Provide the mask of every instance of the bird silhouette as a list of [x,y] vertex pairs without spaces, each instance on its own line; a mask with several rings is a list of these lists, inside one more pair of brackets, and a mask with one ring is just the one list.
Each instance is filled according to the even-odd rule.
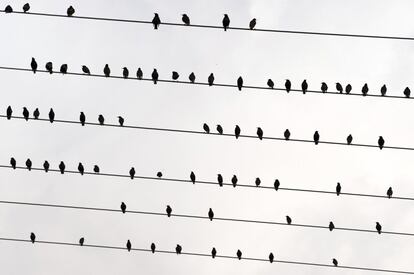
[[352,86],[350,84],[346,84],[348,85],[345,87],[345,90],[346,94],[350,94],[351,90],[352,92]]
[[96,173],[99,173],[100,171],[100,169],[98,165],[94,165],[93,171]]
[[5,13],[12,13],[13,11],[12,7],[9,5],[8,4],[5,8]]
[[211,86],[214,84],[214,75],[215,74],[211,73],[208,78],[208,85]]
[[382,150],[384,146],[385,141],[384,140],[382,136],[379,136],[378,143],[380,149]]
[[189,79],[191,83],[194,83],[196,78],[194,73],[193,72],[189,75]]
[[222,23],[224,30],[225,31],[226,31],[230,24],[230,20],[227,14],[224,14],[224,19],[223,17]]
[[315,145],[318,145],[320,136],[318,132],[319,131],[315,131],[313,138],[314,140]]
[[289,140],[291,134],[289,130],[287,128],[284,133],[285,140]]
[[106,64],[103,71],[105,76],[105,77],[109,77],[110,75],[110,69],[108,64]]
[[31,241],[34,245],[36,237],[34,233],[32,232],[31,231],[30,238]]
[[139,80],[141,80],[143,77],[143,73],[141,69],[142,68],[138,68],[136,75]]
[[190,19],[187,14],[182,14],[182,21],[185,25],[189,26],[190,24]]
[[192,171],[190,175],[190,179],[193,184],[195,184],[196,177],[193,171]]
[[27,3],[23,5],[23,12],[26,13],[30,10],[30,6],[29,3]]
[[218,174],[217,176],[217,180],[220,187],[224,186],[223,185],[223,178],[221,174]]
[[388,191],[387,189],[387,194],[388,198],[391,198],[393,194],[393,192],[392,187],[389,187]]
[[27,162],[25,163],[28,170],[31,171],[32,165],[32,163],[30,159],[29,158],[25,161]]
[[322,82],[321,89],[322,92],[325,93],[327,92],[328,88],[327,84],[324,82]]
[[124,213],[125,215],[126,209],[126,205],[123,201],[120,206],[122,213]]
[[50,108],[49,115],[48,113],[50,123],[53,123],[55,118],[55,114],[52,108]]
[[36,108],[33,113],[34,119],[38,119],[40,115],[40,112],[38,108]]
[[135,174],[135,170],[133,166],[129,171],[130,178],[133,179],[134,179]]
[[171,217],[172,209],[169,205],[167,205],[166,210],[167,216],[170,217]]
[[329,230],[332,231],[333,231],[333,230],[335,227],[332,221],[329,223]]
[[286,79],[285,84],[285,88],[287,93],[289,93],[291,89],[291,83],[289,79]]
[[332,260],[333,265],[336,267],[338,266],[338,262],[334,257]]
[[243,86],[243,80],[241,76],[237,79],[237,86],[239,91],[241,91],[241,90]]
[[208,216],[210,220],[211,221],[212,221],[214,217],[214,213],[210,207],[209,209]]
[[66,64],[62,64],[60,68],[60,72],[63,74],[66,74],[68,69],[68,65]]
[[80,162],[79,161],[78,168],[78,172],[82,175],[84,175],[84,167],[82,163]]
[[274,259],[274,257],[273,253],[270,253],[269,255],[269,259],[270,263],[273,263]]
[[10,162],[11,167],[14,169],[16,169],[16,161],[14,157],[11,157]]
[[61,161],[59,165],[59,169],[61,174],[64,174],[65,170],[65,165],[63,161]]
[[158,13],[154,13],[154,17],[152,21],[152,23],[154,27],[154,29],[158,29],[158,28],[161,23],[161,21],[159,17]]
[[291,225],[292,221],[292,219],[288,216],[286,216],[286,220],[288,225]]
[[172,79],[174,80],[178,80],[179,76],[178,72],[174,71],[172,73]]
[[352,135],[350,135],[352,134],[348,135],[347,140],[347,144],[350,145],[352,143],[353,139]]
[[25,107],[23,107],[23,112],[22,113],[25,120],[28,121],[29,117],[29,112],[27,108]]
[[128,238],[126,245],[128,251],[129,253],[132,247],[130,240]]
[[10,120],[13,112],[11,106],[8,106],[6,110],[6,115],[8,120]]
[[51,62],[47,62],[45,66],[46,70],[51,74],[53,73],[53,63]]
[[362,89],[362,95],[365,96],[366,96],[369,90],[367,83],[365,83]]
[[82,126],[84,126],[85,125],[86,117],[84,113],[85,112],[80,112],[80,116],[79,119]]
[[210,133],[210,129],[208,125],[205,123],[203,125],[203,129],[205,132],[205,133],[209,134]]
[[151,247],[150,245],[151,251],[153,253],[155,253],[156,245],[153,243],[151,243]]
[[259,126],[257,129],[257,135],[260,140],[264,139],[263,138],[263,131]]
[[223,129],[221,125],[217,125],[216,128],[217,132],[221,135],[223,134]]
[[83,246],[84,242],[84,237],[81,237],[79,240],[80,247],[81,246]]
[[261,182],[260,178],[258,176],[255,181],[255,183],[256,187],[260,186]]
[[217,253],[216,249],[213,247],[211,253],[213,259],[216,257]]
[[104,118],[102,114],[101,113],[98,117],[98,121],[100,125],[104,125]]
[[338,181],[336,188],[336,192],[337,196],[339,196],[341,192],[341,185]]
[[87,66],[83,65],[82,68],[83,73],[90,75],[91,74],[89,68]]
[[44,171],[47,173],[49,171],[50,165],[48,161],[46,159],[43,164]]
[[129,71],[128,71],[127,67],[123,67],[123,75],[124,79],[127,79],[129,75]]
[[385,84],[381,87],[380,93],[381,91],[381,96],[385,96],[387,91],[387,88]]
[[35,72],[36,74],[37,68],[38,66],[36,61],[35,58],[32,57],[31,62],[31,68],[34,74]]
[[273,89],[274,87],[274,81],[273,83],[272,79],[268,79],[267,84],[269,88]]
[[380,233],[381,235],[382,229],[382,227],[380,223],[378,222],[376,222],[376,229],[379,235]]
[[306,79],[302,82],[302,86],[301,84],[303,94],[305,94],[308,88],[308,83],[307,85]]
[[280,183],[278,179],[276,179],[274,183],[274,187],[276,191],[279,189],[280,185]]
[[411,93],[409,88],[407,87],[406,87],[403,93],[404,93],[405,97],[408,98],[410,97],[410,93]]
[[67,9],[67,16],[71,17],[75,13],[75,9],[71,6]]
[[122,127],[124,124],[124,118],[122,116],[118,116],[118,121],[120,126]]
[[238,249],[236,254],[238,259],[241,260],[242,254],[243,253],[239,250]]
[[339,93],[343,93],[343,88],[341,84],[337,82],[336,84],[336,88]]
[[234,188],[235,187],[236,187],[238,180],[236,175],[233,175],[232,179],[231,180]]
[[177,243],[176,250],[175,248],[176,252],[177,256],[179,253],[180,255],[182,251],[182,247],[178,244]]
[[250,30],[253,30],[255,28],[256,24],[256,18],[254,18],[250,21],[249,26]]
[[239,126],[237,124],[235,127],[235,136],[237,140],[240,135],[241,131],[241,130]]
[[155,85],[156,84],[157,84],[158,79],[159,75],[157,71],[158,70],[154,68],[153,72],[152,73],[152,79]]
[[162,178],[163,174],[161,172],[157,172],[157,176],[158,178]]

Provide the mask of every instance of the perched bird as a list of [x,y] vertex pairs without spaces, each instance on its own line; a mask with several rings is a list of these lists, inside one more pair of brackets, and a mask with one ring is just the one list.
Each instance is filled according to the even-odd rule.
[[339,196],[341,192],[341,185],[338,181],[336,188],[336,192],[337,196]]
[[143,73],[141,69],[142,68],[138,68],[136,75],[139,80],[141,80],[143,77]]
[[136,173],[134,167],[133,167],[129,170],[129,174],[131,179],[134,179],[135,173]]
[[318,132],[319,131],[315,131],[313,138],[314,140],[315,145],[318,145],[320,136]]
[[158,79],[159,75],[157,71],[158,70],[154,68],[153,72],[152,73],[152,79],[155,85],[156,84],[157,84]]
[[118,116],[118,121],[120,126],[122,127],[124,124],[124,118],[122,116]]
[[210,220],[211,221],[212,221],[214,217],[214,213],[210,207],[209,209],[208,216]]
[[188,14],[182,14],[182,21],[185,25],[189,26],[190,24],[190,18],[186,15]]
[[160,172],[157,172],[157,177],[160,178],[164,175]]
[[333,265],[336,267],[338,266],[338,262],[334,257],[332,260]]
[[278,179],[276,179],[274,183],[274,187],[276,191],[279,189],[280,185],[280,183]]
[[158,29],[158,28],[161,23],[158,13],[154,13],[154,17],[152,21],[152,23],[154,27],[154,29]]
[[71,17],[75,13],[75,9],[71,6],[67,9],[67,16]]
[[151,243],[151,247],[150,245],[151,251],[152,253],[156,253],[155,252],[156,247],[154,243]]
[[341,84],[337,82],[336,84],[336,88],[339,93],[343,93],[343,88]]
[[47,173],[49,171],[50,165],[48,161],[46,159],[43,164],[44,171]]
[[367,83],[365,83],[362,89],[362,92],[363,96],[366,96],[369,90]]
[[129,75],[129,71],[128,71],[127,67],[123,67],[123,76],[126,80],[127,79]]
[[63,74],[66,74],[68,69],[68,65],[66,64],[62,64],[60,68],[60,72]]
[[32,57],[31,64],[31,68],[34,74],[35,72],[36,74],[37,68],[38,66],[36,61],[35,58]]
[[23,5],[23,12],[25,13],[29,11],[30,10],[30,6],[29,3],[27,3]]
[[5,13],[12,13],[13,11],[12,7],[9,5],[8,4],[5,8]]
[[47,62],[45,66],[46,70],[51,74],[53,73],[53,63],[51,62]]
[[379,235],[380,233],[381,235],[382,229],[382,227],[379,222],[376,222],[376,229]]
[[217,180],[220,187],[224,186],[223,185],[223,178],[221,174],[218,174],[217,176]]
[[99,166],[98,165],[94,165],[93,171],[96,173],[99,173],[100,171]]
[[34,119],[38,119],[40,115],[40,112],[38,108],[36,108],[33,113]]
[[32,165],[32,163],[30,159],[29,158],[25,161],[27,162],[25,163],[28,170],[31,171]]
[[381,91],[381,96],[385,96],[387,91],[387,88],[385,84],[381,87],[380,93]]
[[346,84],[348,85],[345,87],[345,90],[346,94],[350,94],[351,90],[352,90],[352,86],[350,84]]
[[11,167],[14,169],[16,169],[16,161],[14,157],[11,157],[10,162]]
[[327,84],[324,82],[322,82],[321,89],[322,92],[325,93],[327,92],[328,88]]
[[103,71],[105,76],[105,77],[109,77],[110,75],[110,69],[108,65],[109,64],[106,64]]
[[232,179],[231,180],[234,188],[235,187],[236,187],[238,180],[236,175],[233,175]]
[[84,242],[84,237],[81,237],[79,240],[80,247],[81,246],[83,246]]
[[129,253],[132,247],[130,240],[128,238],[126,245],[128,251]]
[[389,187],[388,191],[387,189],[387,194],[388,198],[391,198],[393,194],[393,192],[392,187]]
[[84,167],[82,163],[80,162],[79,161],[78,168],[78,172],[82,175],[84,175]]
[[195,184],[196,177],[193,171],[192,171],[190,175],[190,179],[193,184]]
[[193,72],[189,75],[189,79],[191,83],[194,83],[196,78],[194,73]]
[[53,123],[55,118],[55,114],[52,108],[50,108],[49,115],[48,113],[50,123]]
[[333,230],[335,227],[332,221],[329,223],[329,230],[332,231],[333,231]]
[[172,79],[174,80],[178,80],[179,76],[178,72],[174,71],[172,73]]
[[408,99],[410,97],[410,93],[411,93],[409,88],[407,87],[406,87],[403,93],[404,93],[404,94]]
[[260,178],[258,176],[255,181],[255,183],[256,187],[260,186],[261,182]]
[[352,134],[348,135],[347,140],[347,144],[350,145],[352,143],[353,139],[352,135],[350,135]]
[[289,79],[286,79],[285,84],[285,88],[287,93],[289,93],[291,89],[291,83]]
[[167,205],[166,210],[167,216],[170,217],[171,217],[172,209],[169,205]]
[[223,17],[222,23],[224,30],[225,31],[226,31],[230,24],[230,20],[227,14],[224,14],[224,19]]
[[302,86],[301,84],[303,94],[305,94],[308,88],[308,85],[305,79],[302,83]]
[[178,244],[177,243],[176,250],[175,248],[176,252],[177,256],[179,253],[180,255],[182,251],[182,247]]
[[250,30],[253,30],[255,28],[256,24],[256,18],[254,18],[250,21],[249,26]]
[[10,120],[12,115],[12,111],[13,113],[11,106],[8,106],[6,110],[6,115],[8,120]]
[[274,259],[274,257],[273,253],[270,253],[269,255],[269,259],[270,263],[273,263]]
[[214,84],[214,75],[215,74],[211,73],[208,78],[208,85],[211,86]]
[[285,140],[289,140],[291,134],[289,130],[287,128],[284,133]]
[[59,169],[62,175],[63,174],[64,174],[65,169],[65,165],[63,161],[61,161],[59,165]]
[[292,219],[288,216],[286,216],[286,220],[288,225],[291,225],[292,221]]
[[384,146],[385,141],[384,140],[382,136],[380,136],[378,140],[378,144],[380,149],[382,150]]
[[273,89],[274,87],[274,81],[273,83],[272,79],[268,79],[267,84],[269,87],[269,88]]
[[216,129],[219,134],[222,135],[223,133],[223,129],[221,125],[217,125]]
[[213,259],[216,257],[217,253],[216,249],[213,247],[211,253]]
[[241,90],[243,86],[243,80],[241,76],[240,76],[237,81],[237,86],[239,91],[241,91]]
[[126,211],[126,205],[123,201],[120,206],[122,213],[125,213]]
[[242,254],[243,253],[239,250],[238,249],[236,254],[238,259],[241,260]]
[[241,130],[239,126],[237,124],[235,127],[235,136],[237,140],[240,135],[241,131]]
[[210,129],[208,125],[205,123],[203,125],[203,129],[205,132],[205,133],[209,134],[210,133]]
[[34,245],[36,237],[34,233],[32,232],[31,231],[30,238],[31,241]]
[[83,65],[82,68],[83,73],[90,75],[91,74],[89,68],[87,66]]
[[29,112],[27,108],[25,107],[23,107],[23,112],[22,113],[25,120],[28,121],[29,117]]
[[260,140],[264,139],[263,138],[263,131],[259,126],[257,129],[257,135]]
[[85,125],[86,117],[84,113],[85,112],[80,112],[80,116],[79,119],[82,126],[84,126]]
[[101,113],[98,117],[98,121],[100,125],[104,125],[104,118],[102,114]]

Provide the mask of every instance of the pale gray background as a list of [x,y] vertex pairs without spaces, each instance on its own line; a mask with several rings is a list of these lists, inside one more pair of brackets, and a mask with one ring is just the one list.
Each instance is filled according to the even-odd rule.
[[[157,32],[149,25],[89,21],[0,14],[1,38],[0,65],[29,68],[31,56],[36,57],[41,68],[49,61],[69,64],[69,71],[80,72],[81,65],[87,64],[93,73],[101,73],[105,63],[109,63],[113,73],[120,75],[122,67],[127,66],[133,76],[140,65],[147,77],[155,66],[163,78],[169,78],[173,69],[186,77],[192,71],[204,82],[211,71],[215,73],[217,82],[235,82],[239,75],[244,76],[246,85],[264,85],[270,76],[279,87],[289,77],[297,89],[305,77],[312,89],[319,89],[321,81],[326,81],[333,90],[335,82],[350,83],[358,90],[367,81],[371,92],[376,92],[386,82],[390,93],[401,95],[405,86],[412,86],[414,42],[366,39],[306,36],[161,26]],[[272,185],[275,178],[279,178],[282,186],[334,190],[337,180],[343,184],[343,191],[384,194],[391,185],[396,195],[414,196],[412,165],[414,152],[307,144],[232,138],[92,127],[1,119],[0,163],[7,164],[11,155],[22,165],[28,156],[39,167],[46,158],[55,168],[62,159],[73,170],[81,160],[90,171],[94,164],[99,164],[102,172],[126,173],[134,165],[138,174],[153,175],[159,170],[169,177],[186,178],[193,169],[199,179],[214,180],[220,171],[227,181],[236,173],[242,183],[252,183],[259,175],[264,185]],[[406,100],[272,92],[167,84],[110,79],[0,71],[2,99],[0,105],[1,113],[10,104],[18,114],[25,105],[32,111],[39,106],[43,118],[52,106],[58,119],[77,119],[82,109],[93,122],[101,112],[109,122],[116,123],[116,115],[124,115],[127,124],[201,130],[202,123],[222,124],[226,132],[232,132],[235,124],[240,124],[243,133],[255,134],[257,126],[262,126],[266,135],[280,136],[287,127],[295,138],[311,138],[315,130],[319,130],[322,139],[341,141],[351,132],[355,142],[376,143],[378,136],[383,135],[388,145],[414,146],[413,115],[413,100]],[[246,257],[266,257],[271,250],[280,259],[330,263],[335,256],[341,264],[396,269],[414,270],[412,259],[414,239],[409,237],[276,226],[187,220],[147,216],[0,205],[0,236],[27,238],[32,230],[40,239],[75,242],[83,235],[88,243],[123,245],[129,237],[135,247],[148,247],[153,240],[160,249],[173,249],[179,242],[185,251],[208,253],[214,244],[219,253],[233,255],[239,247]],[[375,229],[375,221],[381,221],[384,230],[414,232],[412,202],[309,194],[199,185],[86,176],[49,174],[1,169],[0,174],[0,199],[117,208],[122,200],[133,210],[163,211],[169,203],[177,213],[206,214],[210,206],[218,216],[283,221],[287,213],[298,223],[327,224],[331,219],[339,226]],[[32,1],[32,11],[56,13],[65,13],[68,6],[73,4],[77,14],[148,20],[157,12],[164,21],[181,22],[181,13],[188,13],[193,23],[220,24],[224,13],[229,13],[232,26],[247,26],[251,18],[257,17],[257,27],[392,35],[413,36],[412,1],[320,1],[220,1],[216,0],[202,1],[49,1]],[[362,272],[254,262],[95,249],[0,242],[0,267],[3,274],[243,274],[367,274]],[[25,1],[0,1],[2,9],[8,4],[19,10]]]

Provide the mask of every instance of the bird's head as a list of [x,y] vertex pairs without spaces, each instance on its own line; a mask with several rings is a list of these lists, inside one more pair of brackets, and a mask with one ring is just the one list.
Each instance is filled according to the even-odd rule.
[[154,13],[155,16],[158,16],[158,13]]

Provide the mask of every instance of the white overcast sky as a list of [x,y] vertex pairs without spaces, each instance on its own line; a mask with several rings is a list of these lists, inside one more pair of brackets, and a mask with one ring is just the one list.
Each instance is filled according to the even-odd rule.
[[[35,57],[41,69],[50,60],[57,66],[67,62],[70,71],[81,72],[81,65],[88,65],[93,73],[100,73],[107,62],[115,75],[120,75],[125,65],[133,76],[139,66],[147,77],[156,67],[161,78],[170,78],[173,69],[186,78],[193,71],[203,82],[212,71],[219,83],[235,83],[238,76],[243,75],[246,85],[265,85],[269,77],[280,87],[288,77],[297,89],[305,78],[311,89],[318,89],[324,80],[333,91],[335,82],[351,83],[356,91],[368,82],[371,94],[387,83],[389,94],[400,95],[406,86],[414,87],[413,42],[369,39],[326,37],[161,26],[156,32],[148,25],[0,14],[1,43],[0,66],[29,67],[31,56]],[[0,163],[7,164],[13,155],[21,166],[29,156],[37,168],[46,158],[55,169],[62,159],[69,169],[75,169],[81,160],[89,171],[97,163],[104,173],[126,173],[134,165],[138,174],[153,176],[158,170],[168,177],[187,178],[192,170],[201,180],[216,180],[216,173],[222,173],[227,182],[236,173],[241,183],[252,184],[257,176],[269,187],[277,177],[283,187],[335,190],[336,182],[341,182],[343,191],[382,194],[392,185],[395,195],[414,197],[412,168],[414,153],[410,151],[294,143],[225,137],[156,132],[122,129],[0,119]],[[2,98],[0,104],[1,113],[10,104],[18,115],[25,105],[31,112],[38,106],[43,118],[52,106],[57,118],[77,120],[80,111],[84,111],[88,121],[97,121],[98,114],[103,114],[108,122],[116,123],[118,115],[123,115],[127,124],[200,130],[206,121],[212,129],[219,122],[227,133],[232,133],[235,124],[240,125],[243,133],[254,134],[259,125],[267,136],[280,136],[287,127],[296,138],[311,138],[317,129],[323,140],[343,141],[351,132],[355,142],[376,144],[379,135],[384,136],[387,145],[414,146],[413,100],[273,92],[170,84],[43,74],[1,70],[0,74]],[[409,237],[279,226],[234,223],[96,212],[0,205],[0,237],[28,238],[31,231],[35,232],[39,240],[75,242],[83,235],[87,243],[121,246],[130,238],[134,247],[147,247],[154,241],[160,249],[173,250],[178,242],[185,251],[208,253],[214,245],[220,254],[233,255],[240,248],[244,256],[266,258],[271,250],[278,259],[330,264],[334,257],[343,265],[409,270],[413,270],[414,239]],[[87,176],[50,174],[2,169],[0,173],[0,200],[10,200],[117,208],[123,200],[131,210],[163,211],[168,203],[176,213],[204,215],[211,206],[217,216],[264,220],[284,221],[286,215],[290,215],[295,223],[327,224],[332,220],[337,226],[373,229],[378,220],[386,231],[414,232],[413,203],[406,201],[333,196],[304,193],[211,186]],[[257,27],[318,31],[414,36],[413,1],[368,0],[364,1],[326,0],[218,1],[175,1],[39,0],[30,3],[35,12],[65,13],[68,6],[73,5],[78,15],[150,20],[156,11],[164,21],[181,22],[181,13],[187,13],[193,23],[219,25],[225,12],[229,14],[232,26],[247,26],[251,18],[257,17]],[[97,249],[22,243],[0,242],[1,274],[206,274],[369,274],[356,271],[242,261]],[[25,1],[1,1],[2,10],[8,3],[20,10]]]

